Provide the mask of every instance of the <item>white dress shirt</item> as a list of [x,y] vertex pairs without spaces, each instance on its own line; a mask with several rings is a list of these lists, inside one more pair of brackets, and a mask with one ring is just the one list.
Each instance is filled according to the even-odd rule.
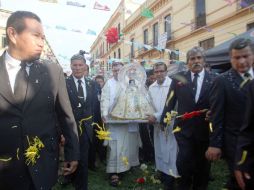
[[[195,102],[197,102],[199,98],[203,82],[205,73],[204,68],[199,74],[198,72],[199,77],[198,75],[197,84],[197,88],[195,98]],[[191,72],[191,79],[193,82],[194,78],[194,74],[196,73]]]
[[78,84],[79,86],[78,80],[79,80],[83,81],[81,83],[83,90],[84,96],[84,100],[86,100],[87,93],[86,92],[86,85],[84,77],[83,77],[79,79],[78,79],[74,76],[73,75],[74,81],[78,92]]
[[[253,68],[250,68],[248,72],[246,72],[250,74],[250,78],[253,79],[254,77]],[[244,80],[247,78],[243,75],[246,73],[239,73]]]
[[[21,68],[20,63],[21,65],[21,61],[14,58],[6,51],[5,54],[5,60],[6,68],[8,75],[11,88],[13,93],[14,93],[14,88],[16,77],[16,76],[18,72]],[[30,66],[34,63],[27,63],[26,66],[26,71],[29,76],[30,69]]]

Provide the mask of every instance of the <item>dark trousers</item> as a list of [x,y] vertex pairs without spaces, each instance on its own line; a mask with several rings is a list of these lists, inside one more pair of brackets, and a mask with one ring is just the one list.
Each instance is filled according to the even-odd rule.
[[175,179],[174,177],[166,174],[162,172],[161,173],[161,178],[164,185],[164,190],[172,190],[174,189],[174,185]]
[[82,134],[79,139],[80,147],[80,159],[78,167],[75,173],[73,174],[72,179],[74,186],[76,190],[88,190],[88,156],[89,144],[89,140],[88,136],[85,131]]
[[208,180],[210,168],[210,164],[206,158],[205,157],[205,153],[208,147],[208,141],[202,141],[198,140],[193,137],[186,137],[179,133],[176,135],[176,139],[179,147],[179,151],[177,159],[177,168],[180,176],[177,189],[180,190],[190,190],[192,186],[192,190],[206,190],[208,185]]
[[140,123],[139,126],[140,135],[142,143],[142,148],[140,150],[140,156],[141,160],[145,161],[146,162],[154,162],[154,153],[153,136],[153,125],[149,125],[145,123]]
[[[107,147],[103,146],[103,141],[98,139],[96,136],[96,131],[94,131],[93,136],[92,142],[90,143],[89,150],[89,164],[88,164],[91,169],[95,168],[96,157],[96,153],[97,153],[99,158],[101,162],[105,162],[106,160],[106,148]],[[94,130],[96,129],[95,127]]]
[[224,137],[224,148],[223,146],[224,157],[228,167],[230,174],[229,172],[229,176],[226,186],[229,190],[240,190],[240,188],[237,183],[236,179],[234,175],[234,170],[235,158],[236,148],[237,140],[237,136],[231,135],[226,133]]

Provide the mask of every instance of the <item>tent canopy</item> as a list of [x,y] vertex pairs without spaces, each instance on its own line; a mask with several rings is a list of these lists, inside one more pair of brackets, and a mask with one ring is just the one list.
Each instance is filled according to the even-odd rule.
[[217,46],[213,48],[208,50],[205,52],[206,58],[206,63],[210,64],[212,68],[225,68],[230,67],[230,63],[229,52],[228,50],[231,43],[235,40],[239,38],[246,38],[251,39],[254,44],[254,29],[252,29],[239,35]]

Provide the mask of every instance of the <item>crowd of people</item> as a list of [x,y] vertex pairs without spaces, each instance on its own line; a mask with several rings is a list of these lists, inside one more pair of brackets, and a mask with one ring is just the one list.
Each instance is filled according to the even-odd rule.
[[[83,54],[76,54],[71,57],[70,64],[72,74],[66,78],[59,65],[54,64],[39,59],[43,48],[45,37],[40,18],[32,12],[22,11],[15,11],[8,19],[6,29],[8,48],[0,57],[0,190],[49,190],[56,184],[58,176],[59,158],[59,148],[63,148],[64,155],[63,180],[63,185],[72,183],[76,190],[88,190],[88,169],[96,169],[96,156],[106,165],[106,171],[109,175],[109,184],[117,188],[124,173],[134,167],[140,165],[140,160],[153,162],[164,186],[164,190],[207,190],[209,181],[211,162],[224,158],[226,162],[230,173],[225,189],[232,190],[254,190],[254,83],[253,78],[254,46],[249,39],[239,38],[231,43],[229,50],[231,69],[221,74],[214,73],[206,66],[204,50],[199,47],[194,47],[187,52],[186,59],[187,70],[168,76],[168,68],[166,63],[162,62],[155,63],[150,71],[146,82],[148,93],[155,110],[154,114],[146,114],[146,123],[128,123],[110,122],[110,113],[121,88],[121,84],[119,80],[119,72],[125,65],[120,62],[112,62],[112,77],[106,81],[103,76],[99,75],[92,80],[88,77],[89,69]],[[100,140],[96,137],[96,123],[99,127],[105,125],[110,134],[110,139]],[[130,85],[135,82],[130,80]]]

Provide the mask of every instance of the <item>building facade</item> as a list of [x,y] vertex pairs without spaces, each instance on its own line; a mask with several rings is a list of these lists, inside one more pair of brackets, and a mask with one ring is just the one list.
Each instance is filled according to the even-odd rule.
[[[122,19],[124,18],[122,31],[123,35],[123,40],[115,44],[113,48],[103,48],[104,54],[113,56],[117,46],[121,46],[121,59],[128,60],[135,60],[151,65],[155,62],[162,60],[168,63],[173,60],[185,61],[186,53],[189,49],[195,46],[200,46],[206,49],[211,48],[232,38],[237,35],[242,33],[254,27],[254,2],[251,0],[238,0],[234,1],[216,0],[211,1],[207,0],[186,0],[179,2],[179,0],[147,0],[127,18],[122,15],[127,13],[122,11],[116,16]],[[92,56],[94,54],[94,50],[98,48],[101,40],[98,37],[91,49]],[[149,18],[141,15],[145,10],[149,10],[153,13],[153,17]],[[166,42],[163,48],[159,45],[163,38]],[[103,57],[106,63],[109,56]],[[120,3],[124,4],[124,0]],[[110,20],[106,26],[111,22]],[[101,58],[99,55],[97,59]]]

